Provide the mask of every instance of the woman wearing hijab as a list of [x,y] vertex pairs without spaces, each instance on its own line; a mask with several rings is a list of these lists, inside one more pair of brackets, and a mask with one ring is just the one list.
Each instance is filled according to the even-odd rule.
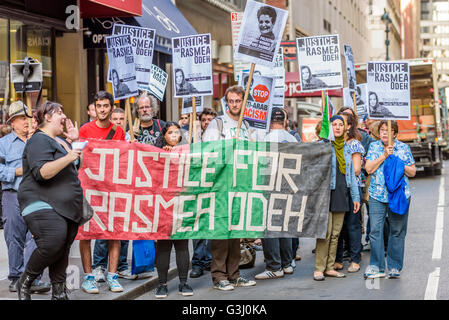
[[349,201],[349,196],[351,196],[353,203],[353,212],[357,212],[360,207],[360,196],[358,188],[358,183],[354,171],[352,160],[351,151],[345,143],[345,134],[346,130],[343,116],[336,115],[331,118],[332,128],[335,139],[332,143],[332,170],[331,189],[330,206],[327,231],[325,239],[317,239],[316,250],[316,260],[314,276],[314,280],[321,281],[325,279],[325,276],[341,278],[346,276],[334,269],[334,266],[339,235],[343,224],[345,213],[350,210]]

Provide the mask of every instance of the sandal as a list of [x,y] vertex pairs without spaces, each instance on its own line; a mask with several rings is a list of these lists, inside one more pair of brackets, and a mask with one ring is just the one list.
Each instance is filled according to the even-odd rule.
[[333,268],[335,270],[342,270],[343,268],[343,264],[338,262],[335,262]]
[[330,272],[332,273],[326,272],[325,271],[324,276],[328,277],[343,278],[347,275],[344,274],[336,271],[335,272],[334,274],[331,270]]
[[351,264],[348,269],[348,272],[352,273],[357,272],[360,270],[360,265],[356,263],[351,263]]
[[316,281],[324,281],[325,279],[325,277],[323,273],[321,272],[317,272],[319,273],[314,273],[313,279]]

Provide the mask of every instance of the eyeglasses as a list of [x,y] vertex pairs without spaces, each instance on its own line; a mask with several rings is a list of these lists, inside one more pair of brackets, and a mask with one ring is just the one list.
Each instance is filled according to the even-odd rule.
[[181,117],[181,120],[185,120],[189,119],[189,117]]
[[240,99],[234,100],[230,99],[229,101],[228,99],[228,104],[238,104],[242,103],[242,100]]

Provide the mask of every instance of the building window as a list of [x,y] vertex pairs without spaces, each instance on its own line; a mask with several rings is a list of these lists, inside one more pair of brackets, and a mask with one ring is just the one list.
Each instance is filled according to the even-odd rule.
[[330,33],[331,31],[331,24],[325,19],[323,19],[323,25],[324,29]]

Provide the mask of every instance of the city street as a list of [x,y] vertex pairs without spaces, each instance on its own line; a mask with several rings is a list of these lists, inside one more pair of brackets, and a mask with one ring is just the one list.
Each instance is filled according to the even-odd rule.
[[[168,283],[169,294],[166,300],[183,300],[187,301],[195,299],[230,300],[271,300],[308,299],[327,300],[342,299],[383,300],[398,299],[403,300],[448,299],[449,295],[449,257],[447,250],[449,243],[449,237],[446,231],[449,227],[449,220],[443,218],[448,212],[449,169],[440,176],[426,177],[422,174],[411,180],[412,201],[407,232],[404,269],[400,279],[363,280],[363,273],[369,262],[369,252],[362,253],[361,271],[354,273],[347,273],[348,262],[345,262],[343,272],[348,276],[342,279],[328,278],[322,282],[313,281],[314,257],[312,253],[315,243],[315,239],[300,239],[302,261],[297,261],[297,266],[293,275],[287,275],[280,279],[264,280],[258,280],[256,286],[247,288],[237,288],[233,291],[224,292],[213,289],[210,273],[206,272],[201,278],[188,280],[194,291],[193,297],[183,297],[178,294],[178,277]],[[254,268],[242,270],[242,275],[253,280],[255,275],[264,270],[263,253],[258,251],[256,264]],[[140,300],[155,300],[154,290],[138,298]],[[440,191],[441,181],[444,181],[444,192]],[[445,207],[439,206],[439,201],[443,201]],[[445,166],[449,165],[446,160]]]

